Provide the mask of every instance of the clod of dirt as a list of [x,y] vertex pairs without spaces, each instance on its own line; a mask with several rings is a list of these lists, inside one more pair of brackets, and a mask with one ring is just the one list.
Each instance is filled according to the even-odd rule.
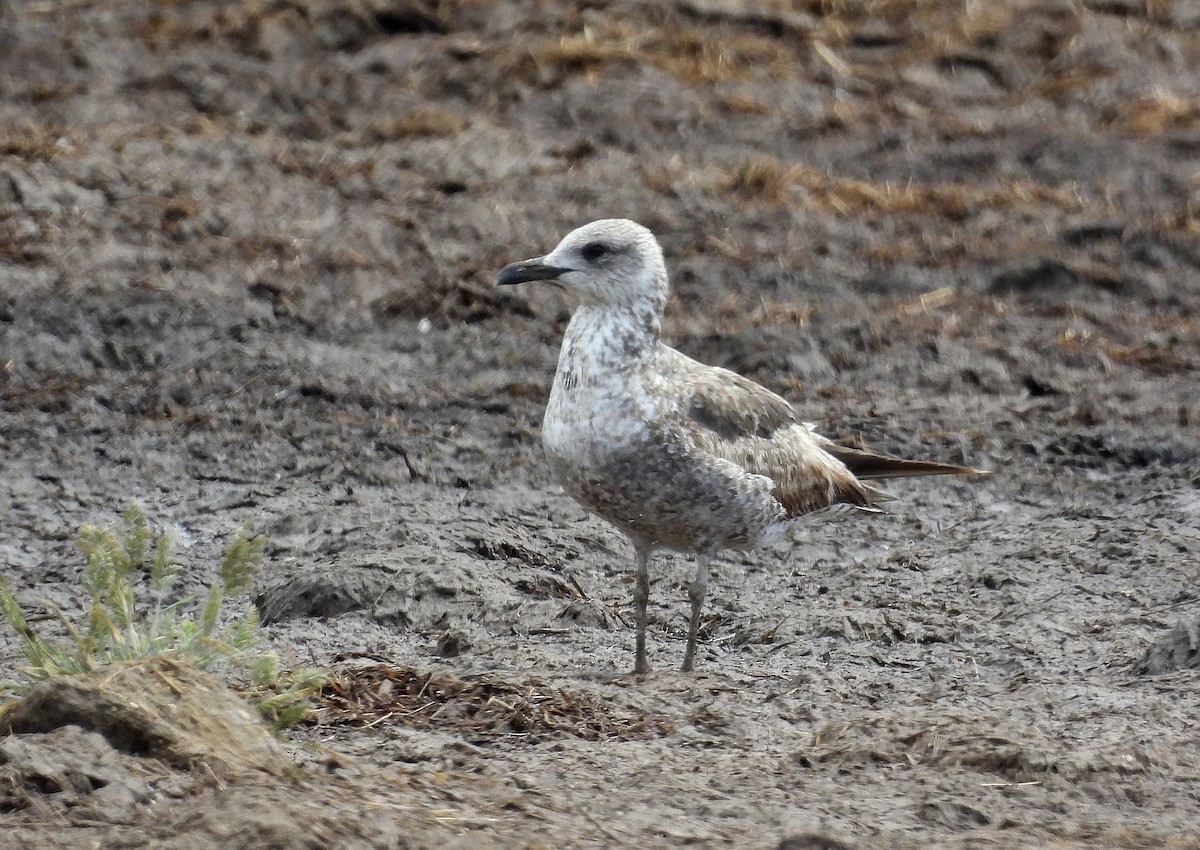
[[471,648],[471,642],[463,633],[455,631],[448,631],[439,638],[435,651],[438,656],[444,658],[453,658],[461,656]]
[[1179,622],[1172,631],[1152,645],[1137,666],[1136,671],[1141,675],[1157,675],[1187,669],[1200,669],[1200,621]]
[[335,576],[328,574],[321,574],[294,578],[277,586],[265,590],[256,597],[255,602],[262,623],[270,624],[300,617],[335,617],[369,606],[368,589],[353,576]]
[[1049,439],[1037,439],[1026,444],[1026,450],[1046,463],[1084,468],[1096,468],[1109,464],[1130,469],[1142,469],[1154,466],[1169,468],[1193,463],[1198,453],[1193,442],[1169,437],[1162,438],[1140,434],[1120,438],[1106,430],[1097,428]]
[[77,822],[94,821],[120,823],[129,819],[138,805],[150,800],[146,782],[133,773],[103,736],[74,726],[64,726],[45,735],[12,735],[0,741],[0,811],[9,812],[32,810],[42,819],[56,814]]
[[372,573],[340,572],[324,570],[309,575],[289,577],[286,581],[263,590],[254,600],[262,624],[274,624],[300,618],[333,618],[355,611],[363,611],[378,623],[399,628],[408,628],[412,621],[399,598],[404,597],[391,576]]
[[[307,850],[408,850],[455,846],[451,835],[432,815],[418,785],[407,786],[401,777],[346,778],[302,773],[241,700],[214,678],[166,657],[112,666],[87,674],[43,681],[0,720],[0,762],[0,813],[13,819],[0,833],[1,847],[100,846],[120,850],[151,846],[171,850],[256,850],[273,847]],[[76,840],[61,844],[45,844],[45,823],[70,822]],[[508,845],[485,839],[470,846],[490,850]],[[396,787],[412,788],[412,796],[395,797]]]
[[[181,809],[171,820],[163,822],[149,839],[149,845],[167,850],[257,850],[261,848],[287,848],[297,850],[323,850],[335,847],[341,850],[411,850],[416,847],[442,846],[443,836],[430,840],[429,833],[409,820],[386,816],[363,805],[363,800],[368,794],[367,789],[357,789],[357,798],[343,789],[326,786],[281,788],[275,783],[260,785],[236,785]],[[401,833],[406,827],[413,830],[412,840]],[[479,846],[486,848],[498,846],[485,842]],[[148,846],[130,843],[127,847]]]
[[777,850],[855,850],[855,846],[834,837],[814,832],[786,836],[777,846]]
[[1000,296],[1019,294],[1047,298],[1061,298],[1063,292],[1077,287],[1090,286],[1105,291],[1123,294],[1128,287],[1125,281],[1101,270],[1076,268],[1054,259],[1038,258],[1032,261],[1020,261],[999,272],[992,280],[988,287],[988,294]]
[[222,779],[262,772],[280,777],[293,768],[289,756],[244,702],[215,678],[169,658],[160,657],[112,666],[84,675],[54,677],[39,684],[0,719],[0,734],[50,732],[71,724],[102,735],[114,749],[131,755],[155,758],[184,769],[203,766]]
[[447,32],[448,24],[435,3],[418,0],[368,0],[364,2],[343,2],[332,0],[329,2],[313,2],[308,12],[314,17],[316,34],[320,43],[328,49],[357,51],[374,38],[395,34],[440,33]]

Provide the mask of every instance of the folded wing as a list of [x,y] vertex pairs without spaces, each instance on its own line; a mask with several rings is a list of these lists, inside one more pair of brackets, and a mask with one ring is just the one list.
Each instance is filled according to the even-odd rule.
[[844,464],[822,447],[784,399],[736,373],[716,368],[705,368],[692,376],[684,403],[682,425],[695,449],[730,461],[748,472],[768,477],[774,482],[773,493],[790,518],[839,504],[867,507],[877,498],[873,490],[859,482]]
[[814,432],[811,424],[801,421],[792,407],[784,398],[729,370],[704,366],[692,360],[688,388],[682,404],[682,426],[695,449],[725,459],[754,474],[764,475],[774,482],[773,494],[791,517],[841,504],[865,508],[892,497],[867,484],[863,480],[932,475],[981,473],[979,469],[919,460],[913,461],[841,446]]

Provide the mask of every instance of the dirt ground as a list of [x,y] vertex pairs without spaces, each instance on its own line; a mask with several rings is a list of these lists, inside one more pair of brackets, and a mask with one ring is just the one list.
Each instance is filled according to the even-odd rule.
[[[267,640],[290,665],[330,665],[338,674],[315,723],[292,730],[296,775],[203,776],[72,726],[0,739],[0,847],[747,847],[751,848],[1200,847],[1200,5],[1186,0],[859,0],[612,2],[601,0],[249,0],[241,3],[2,0],[0,21],[0,567],[34,622],[49,627],[50,605],[81,614],[79,525],[112,523],[130,497],[175,535],[184,562],[210,565],[240,523],[270,538],[259,598]],[[539,424],[570,303],[546,288],[493,289],[500,265],[547,251],[571,227],[609,215],[638,219],[660,235],[674,280],[666,333],[681,350],[769,385],[839,441],[995,470],[988,479],[898,482],[888,516],[822,520],[770,550],[722,557],[709,592],[696,675],[681,675],[689,559],[659,555],[651,591],[651,675],[632,677],[631,553],[622,538],[555,488],[540,455]],[[0,679],[21,664],[14,636],[0,636]]]

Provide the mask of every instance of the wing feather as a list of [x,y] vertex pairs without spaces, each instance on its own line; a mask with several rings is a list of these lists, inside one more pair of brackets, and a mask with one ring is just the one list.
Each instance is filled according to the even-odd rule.
[[725,369],[705,367],[691,376],[684,408],[684,425],[694,445],[701,450],[734,463],[748,472],[769,477],[774,483],[773,494],[790,518],[838,504],[866,507],[876,500],[876,491],[860,483],[841,461],[824,450],[787,401],[750,380]]

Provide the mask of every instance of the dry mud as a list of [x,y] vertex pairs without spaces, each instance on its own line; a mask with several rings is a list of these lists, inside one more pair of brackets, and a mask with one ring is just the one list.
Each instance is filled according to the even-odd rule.
[[[268,641],[291,663],[341,665],[319,723],[296,729],[298,778],[207,779],[71,727],[0,740],[2,847],[352,847],[1199,847],[1200,469],[1200,9],[1192,2],[735,2],[513,2],[342,0],[224,3],[6,0],[0,17],[0,568],[36,622],[81,610],[79,524],[111,522],[131,497],[177,536],[184,561],[210,565],[239,523],[270,538],[260,595]],[[544,252],[569,228],[604,215],[637,218],[660,234],[674,278],[667,333],[682,350],[774,387],[836,439],[995,470],[987,480],[901,482],[889,516],[816,522],[773,550],[722,558],[709,595],[696,676],[680,675],[689,561],[660,555],[651,594],[651,676],[632,678],[630,553],[622,539],[551,485],[541,458],[537,430],[569,305],[555,291],[492,289],[502,263]],[[0,671],[20,665],[15,638],[3,636]]]

